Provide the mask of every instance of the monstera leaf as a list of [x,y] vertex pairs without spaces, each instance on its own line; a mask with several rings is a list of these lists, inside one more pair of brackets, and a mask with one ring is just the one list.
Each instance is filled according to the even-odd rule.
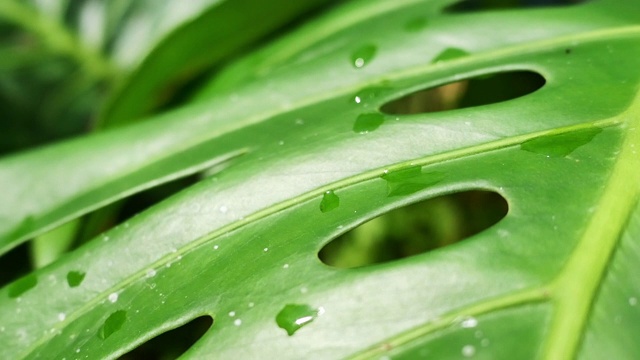
[[[146,121],[6,158],[0,162],[3,206],[0,215],[0,246],[4,251],[92,210],[164,181],[192,173],[209,173],[198,183],[126,221],[46,267],[29,274],[0,290],[0,345],[5,358],[115,358],[162,333],[206,315],[214,323],[182,358],[413,358],[568,359],[633,358],[638,352],[640,280],[634,276],[640,256],[640,72],[640,15],[637,0],[598,0],[572,6],[468,12],[449,1],[359,1],[343,4],[231,66],[205,86],[192,104]],[[509,207],[497,223],[457,243],[395,261],[355,268],[330,267],[319,259],[319,251],[337,237],[381,215],[427,199],[479,190],[492,193]],[[421,105],[423,90],[453,83],[473,94],[473,83],[504,77],[536,83],[520,93],[507,87],[505,96],[479,91],[474,102],[430,113]]]

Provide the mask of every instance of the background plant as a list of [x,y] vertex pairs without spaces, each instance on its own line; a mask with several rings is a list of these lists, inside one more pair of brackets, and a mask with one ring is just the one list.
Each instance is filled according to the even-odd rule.
[[[91,128],[93,134],[6,156],[0,162],[3,206],[0,210],[0,242],[6,279],[25,274],[0,290],[0,343],[7,358],[117,358],[162,333],[189,323],[184,331],[124,357],[158,356],[147,350],[163,343],[165,356],[240,358],[414,358],[418,357],[555,358],[632,358],[637,352],[639,282],[633,275],[638,259],[640,161],[636,149],[640,146],[637,60],[640,13],[636,1],[606,0],[527,9],[511,4],[419,0],[287,3],[286,1],[200,1],[186,8],[175,2],[11,1],[2,2],[2,90],[6,135],[5,153]],[[38,270],[20,268],[27,248]],[[28,122],[43,132],[23,128]]]

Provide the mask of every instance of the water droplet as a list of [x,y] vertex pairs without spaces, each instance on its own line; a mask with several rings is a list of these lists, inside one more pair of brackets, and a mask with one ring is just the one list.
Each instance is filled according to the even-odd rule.
[[119,310],[114,312],[105,320],[104,325],[100,329],[98,333],[99,338],[106,339],[114,333],[122,328],[123,325],[127,318],[126,311],[122,310]]
[[462,355],[466,357],[471,357],[475,355],[476,351],[475,347],[472,345],[465,345],[462,349]]
[[383,115],[379,113],[366,113],[364,114],[360,114],[356,119],[353,126],[353,131],[357,133],[364,134],[368,133],[377,129],[382,125],[385,119]]
[[228,209],[227,207],[223,205],[224,206],[220,206],[219,211],[224,214],[225,213],[227,213]]
[[638,302],[638,299],[635,297],[631,297],[628,299],[629,305],[634,306],[636,306]]
[[307,305],[295,304],[287,304],[276,316],[276,322],[278,326],[286,331],[289,336],[292,336],[296,331],[312,322],[316,318],[320,315],[319,310]]
[[227,314],[231,317],[233,317],[237,314],[236,313],[235,311],[231,311]]
[[463,319],[461,323],[461,327],[466,328],[473,328],[477,326],[478,324],[478,320],[473,317],[470,317]]
[[469,53],[464,50],[457,48],[447,48],[435,57],[432,63],[435,63],[454,59],[463,57],[469,55]]
[[279,143],[277,144],[281,146],[284,145],[285,142],[281,140],[282,141],[277,142]]
[[445,176],[443,172],[429,172],[423,173],[421,165],[415,165],[403,169],[392,171],[382,175],[381,178],[387,182],[388,188],[388,196],[402,196],[412,194],[441,182]]
[[146,277],[149,278],[154,277],[156,274],[156,270],[154,269],[148,269],[146,273]]
[[38,281],[37,277],[33,274],[30,274],[16,281],[9,286],[8,290],[8,294],[9,298],[17,298],[21,295],[35,287],[37,285]]
[[296,119],[295,122],[296,125],[302,125],[304,124],[304,120],[302,119]]
[[340,200],[339,198],[333,191],[329,190],[324,193],[322,200],[320,204],[320,208],[321,212],[325,213],[333,210],[339,207]]
[[580,147],[587,144],[593,140],[595,136],[602,132],[602,129],[598,127],[591,127],[582,129],[566,133],[546,135],[538,137],[528,140],[521,144],[521,149],[530,152],[544,155],[548,157],[563,157],[567,156]]
[[485,338],[481,340],[481,344],[484,348],[485,347],[489,346],[490,342],[490,340],[486,338]]
[[59,313],[57,317],[59,321],[64,321],[66,318],[66,314],[64,313]]
[[284,264],[283,267],[284,269],[288,269],[289,268],[289,264]]
[[78,348],[74,351],[77,353],[78,353],[82,350],[79,348]]
[[356,68],[361,68],[368,64],[375,56],[377,51],[377,47],[371,44],[367,44],[362,46],[352,53],[350,58],[352,65]]
[[268,252],[269,250],[266,246],[263,250],[264,252]]
[[308,292],[308,289],[306,287],[302,287],[300,290],[300,292],[304,294]]
[[255,306],[256,305],[252,302],[250,302],[249,304],[248,302],[248,307],[251,308]]
[[234,320],[234,325],[236,326],[240,326],[242,324],[242,320],[241,319],[238,319]]
[[417,17],[412,19],[408,21],[404,24],[404,29],[408,32],[416,32],[420,31],[424,29],[428,26],[428,20],[426,17],[422,16],[423,17]]
[[109,236],[105,235],[103,235],[102,239],[105,243],[106,242],[110,240]]
[[108,297],[109,302],[113,303],[117,302],[118,298],[118,293],[114,292],[115,293],[111,293]]
[[218,250],[219,249],[219,245],[214,245],[213,248],[214,250]]

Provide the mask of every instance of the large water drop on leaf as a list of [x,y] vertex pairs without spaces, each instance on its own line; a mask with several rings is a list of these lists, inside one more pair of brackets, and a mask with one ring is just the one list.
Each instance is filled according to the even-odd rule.
[[320,309],[315,309],[308,305],[294,304],[288,304],[276,315],[276,322],[280,328],[284,329],[290,337],[291,337],[296,331],[312,322],[320,313]]
[[103,326],[99,329],[98,335],[102,340],[106,339],[110,336],[117,331],[121,329],[127,317],[127,312],[123,310],[118,310],[111,314],[105,321]]
[[388,188],[388,196],[402,196],[411,194],[436,184],[444,179],[444,173],[440,172],[429,172],[423,173],[421,166],[417,165],[406,168],[386,173],[380,177],[387,182]]
[[71,287],[76,287],[80,285],[84,279],[86,274],[85,272],[77,271],[69,271],[67,275],[67,282],[70,288]]
[[384,120],[384,115],[377,113],[368,113],[359,115],[354,123],[353,131],[357,133],[364,134],[375,130],[383,124]]
[[320,210],[324,213],[328,212],[335,209],[339,207],[339,203],[340,201],[338,196],[332,191],[326,191],[323,196],[323,198],[320,205]]
[[597,127],[591,127],[566,133],[557,134],[553,134],[532,139],[521,144],[521,149],[527,151],[553,157],[563,157],[567,156],[580,147],[592,141],[596,135],[598,135],[603,130]]

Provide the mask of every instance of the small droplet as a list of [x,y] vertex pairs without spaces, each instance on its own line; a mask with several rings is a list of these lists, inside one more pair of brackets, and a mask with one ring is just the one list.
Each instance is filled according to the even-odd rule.
[[481,340],[481,344],[484,348],[485,347],[489,346],[490,342],[490,340],[486,338],[485,338]]
[[263,250],[264,252],[268,252],[269,250],[269,249],[265,247]]
[[282,140],[278,142],[278,145],[282,146],[283,144],[284,146],[284,140],[283,142]]
[[284,264],[283,267],[284,269],[288,269],[289,268],[289,264]]
[[231,317],[233,317],[237,314],[236,313],[235,311],[231,311],[227,314]]
[[377,51],[377,47],[371,44],[367,44],[362,46],[352,53],[350,58],[352,65],[356,68],[362,68],[372,61],[375,56]]
[[476,351],[475,347],[472,345],[465,345],[462,349],[462,355],[466,357],[471,357],[475,355]]
[[276,322],[278,326],[286,331],[289,336],[291,336],[302,327],[307,325],[310,323],[320,315],[319,309],[315,309],[307,305],[295,304],[287,304],[276,316]]
[[366,134],[379,128],[383,124],[385,119],[383,115],[379,113],[366,113],[364,114],[360,114],[356,119],[353,126],[352,130],[357,133],[362,134]]
[[638,302],[638,299],[635,297],[631,297],[628,299],[629,305],[634,306],[636,306]]
[[108,298],[109,302],[113,303],[117,302],[118,298],[118,293],[114,293],[116,292],[112,293],[108,296]]
[[296,119],[295,122],[296,125],[302,125],[304,124],[304,120],[302,119]]
[[105,243],[106,242],[110,240],[109,236],[103,235],[102,239]]
[[146,273],[146,277],[149,278],[154,277],[156,274],[156,270],[154,269],[148,269]]
[[250,302],[249,304],[248,302],[248,307],[251,308],[255,306],[256,305],[252,302]]
[[324,193],[322,200],[320,204],[320,208],[321,212],[325,213],[333,210],[339,207],[340,201],[339,197],[332,191],[330,190]]
[[300,292],[304,294],[308,292],[308,289],[306,287],[302,287],[300,290]]
[[66,318],[66,314],[64,313],[59,313],[57,317],[59,321],[64,321]]
[[228,209],[227,207],[223,205],[224,206],[220,206],[219,211],[224,214],[225,213],[227,213]]
[[234,325],[236,326],[240,326],[242,324],[242,320],[240,319],[235,319],[234,321]]
[[381,178],[387,182],[388,192],[388,196],[402,196],[409,195],[434,185],[440,182],[445,178],[445,174],[441,172],[422,172],[422,167],[419,165],[414,165],[409,167],[389,172],[382,175]]
[[405,23],[404,27],[405,31],[410,32],[416,32],[420,31],[424,29],[428,26],[428,20],[426,17],[422,16],[423,17],[417,17],[410,20]]
[[473,317],[469,317],[464,319],[463,320],[461,323],[461,327],[466,328],[473,328],[477,326],[478,324],[478,320]]
[[213,248],[214,250],[218,250],[219,249],[219,245],[214,245]]

